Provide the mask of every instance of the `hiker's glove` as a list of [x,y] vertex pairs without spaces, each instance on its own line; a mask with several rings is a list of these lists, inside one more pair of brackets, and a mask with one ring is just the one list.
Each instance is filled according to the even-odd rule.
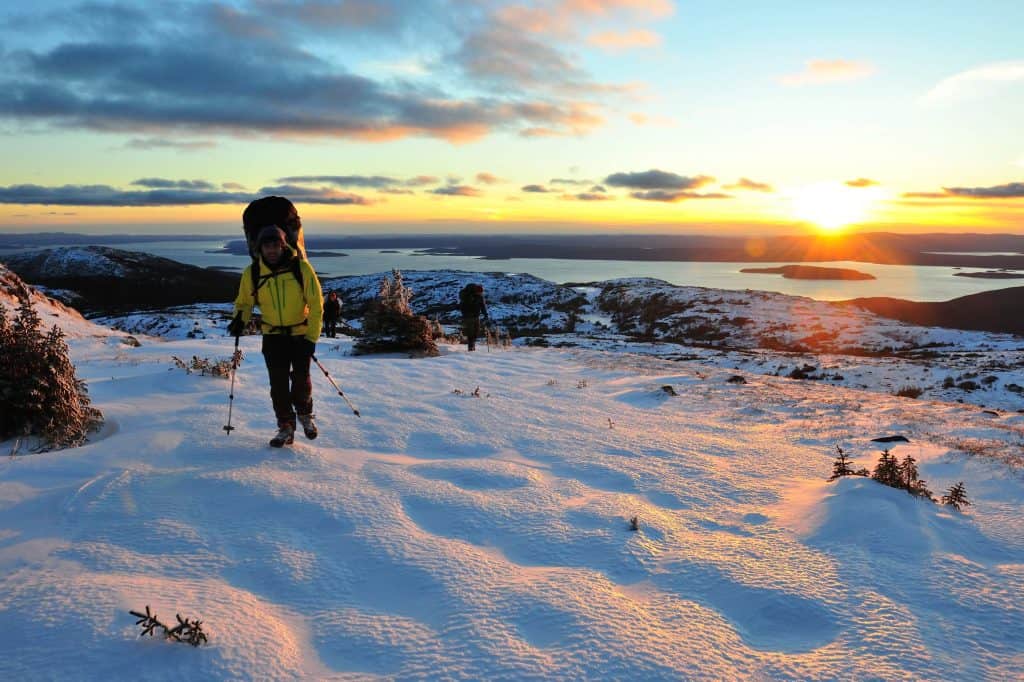
[[245,326],[242,320],[242,315],[240,311],[229,324],[227,328],[229,335],[236,337],[240,337],[243,333]]
[[304,357],[313,357],[316,352],[316,346],[315,342],[311,341],[307,338],[303,337],[300,344],[301,351],[304,355]]

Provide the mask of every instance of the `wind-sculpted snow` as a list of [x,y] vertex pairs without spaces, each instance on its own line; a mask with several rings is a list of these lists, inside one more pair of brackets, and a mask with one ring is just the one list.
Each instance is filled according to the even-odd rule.
[[[83,333],[72,338],[72,354],[108,426],[83,448],[0,460],[0,672],[7,679],[129,679],[269,679],[902,679],[1019,679],[1024,673],[1023,480],[1004,455],[1020,451],[1024,414],[986,415],[972,405],[919,401],[690,360],[676,361],[598,349],[482,349],[472,354],[443,343],[441,357],[350,356],[351,338],[321,340],[318,356],[363,414],[357,420],[319,374],[313,377],[320,438],[277,451],[265,444],[275,428],[257,337],[243,337],[230,436],[222,430],[228,414],[228,382],[174,369],[169,356],[229,357],[233,340],[220,335],[121,346]],[[869,439],[896,432],[910,441],[883,446],[917,458],[921,476],[937,492],[962,479],[974,504],[963,515],[859,477],[828,483],[836,443],[851,454],[855,466],[872,467],[882,447]],[[197,649],[139,636],[129,611],[148,605],[163,617],[201,618],[211,641]]]

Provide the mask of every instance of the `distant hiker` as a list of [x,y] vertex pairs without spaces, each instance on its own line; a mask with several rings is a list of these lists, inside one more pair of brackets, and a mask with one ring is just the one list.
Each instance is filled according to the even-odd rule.
[[236,314],[228,329],[233,336],[241,335],[252,314],[253,305],[258,305],[261,313],[262,349],[269,375],[271,398],[279,430],[270,442],[270,446],[279,447],[293,442],[297,417],[307,438],[314,439],[319,435],[314,421],[310,364],[320,332],[323,315],[323,303],[321,286],[315,271],[299,250],[288,244],[285,230],[274,223],[260,229],[254,241],[259,257],[243,272],[235,305]]
[[467,340],[467,351],[474,351],[476,339],[480,336],[481,326],[480,320],[481,315],[485,320],[489,320],[483,293],[483,288],[481,284],[469,283],[459,292],[459,308],[462,315],[462,328]]
[[341,316],[342,307],[337,292],[331,291],[328,295],[327,299],[324,305],[324,315],[325,335],[331,338],[336,338],[337,332],[337,325]]

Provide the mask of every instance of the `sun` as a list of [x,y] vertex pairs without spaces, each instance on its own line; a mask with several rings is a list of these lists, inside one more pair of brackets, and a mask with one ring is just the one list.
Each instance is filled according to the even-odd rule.
[[879,196],[872,188],[861,188],[851,187],[842,183],[826,182],[800,188],[791,193],[792,211],[795,217],[812,223],[825,233],[834,233],[851,224],[864,221]]

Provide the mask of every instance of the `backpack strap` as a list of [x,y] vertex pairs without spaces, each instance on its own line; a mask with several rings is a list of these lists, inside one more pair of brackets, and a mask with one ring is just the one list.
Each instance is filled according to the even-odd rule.
[[[258,290],[270,279],[282,273],[279,272],[272,272],[266,275],[260,275],[260,260],[256,258],[251,265],[250,269],[252,284],[253,302],[254,306],[258,304]],[[292,258],[290,270],[300,286],[304,301],[306,300],[306,294],[304,284],[304,279],[301,268],[301,259],[297,255]]]

